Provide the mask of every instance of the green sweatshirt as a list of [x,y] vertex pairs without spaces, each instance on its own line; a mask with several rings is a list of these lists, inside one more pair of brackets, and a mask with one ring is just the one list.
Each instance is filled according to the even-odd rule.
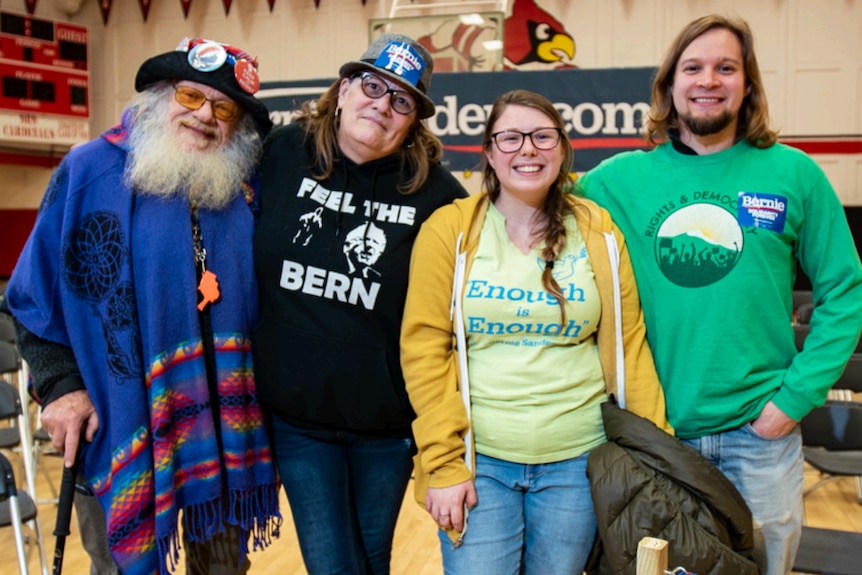
[[[862,325],[862,268],[841,204],[823,172],[813,160],[798,150],[779,144],[760,150],[742,141],[725,151],[702,156],[680,154],[669,142],[649,152],[624,153],[607,160],[582,178],[583,193],[608,209],[627,239],[646,320],[648,338],[665,393],[669,420],[679,437],[692,438],[734,429],[757,418],[769,399],[796,421],[822,403],[856,345]],[[812,283],[815,308],[804,350],[797,354],[791,322],[792,293],[797,260]]]

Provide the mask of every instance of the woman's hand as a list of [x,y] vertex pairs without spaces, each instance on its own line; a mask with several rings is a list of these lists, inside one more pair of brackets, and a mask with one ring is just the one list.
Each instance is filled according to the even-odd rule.
[[473,508],[478,501],[474,485],[472,479],[449,487],[441,488],[427,488],[425,503],[426,509],[439,526],[446,529],[452,528],[459,532],[464,530],[464,510]]

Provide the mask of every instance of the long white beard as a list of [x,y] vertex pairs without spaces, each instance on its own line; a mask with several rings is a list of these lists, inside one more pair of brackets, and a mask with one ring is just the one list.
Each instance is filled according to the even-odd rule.
[[235,128],[228,142],[216,149],[190,150],[181,146],[174,136],[175,127],[166,120],[168,104],[172,87],[144,91],[133,100],[137,110],[136,120],[130,135],[130,157],[125,176],[130,186],[139,194],[163,197],[188,196],[200,207],[211,209],[222,209],[241,192],[241,185],[251,173],[260,155],[261,141],[249,116],[245,114]]

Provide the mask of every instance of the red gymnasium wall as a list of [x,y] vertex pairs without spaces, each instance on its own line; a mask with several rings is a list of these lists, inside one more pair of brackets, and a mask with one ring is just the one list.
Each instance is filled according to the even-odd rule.
[[2,248],[0,252],[0,278],[8,278],[16,263],[19,255],[33,227],[37,213],[37,209],[5,209],[0,211],[0,244]]

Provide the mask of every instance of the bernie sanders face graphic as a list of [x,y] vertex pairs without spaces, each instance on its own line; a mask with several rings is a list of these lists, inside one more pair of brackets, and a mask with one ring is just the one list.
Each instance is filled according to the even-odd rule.
[[349,274],[361,274],[365,279],[371,274],[379,276],[379,272],[373,268],[374,265],[385,250],[387,241],[383,230],[369,222],[354,229],[347,234],[343,249],[348,265]]

